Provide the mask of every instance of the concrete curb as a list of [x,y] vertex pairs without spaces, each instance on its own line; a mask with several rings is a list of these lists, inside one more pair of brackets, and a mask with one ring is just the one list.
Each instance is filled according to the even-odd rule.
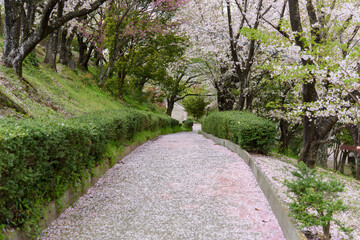
[[217,144],[221,145],[236,153],[248,164],[252,171],[260,187],[267,199],[276,217],[284,235],[286,239],[291,240],[305,240],[307,239],[303,233],[298,230],[295,223],[293,219],[289,217],[289,210],[285,207],[277,193],[277,192],[264,172],[260,168],[254,159],[250,156],[248,152],[240,148],[240,146],[228,140],[218,138],[208,133],[202,132],[204,136],[212,140]]

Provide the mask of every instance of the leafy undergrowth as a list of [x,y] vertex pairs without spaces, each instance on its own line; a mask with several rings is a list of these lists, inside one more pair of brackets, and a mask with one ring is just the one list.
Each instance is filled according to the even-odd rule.
[[[345,185],[345,191],[338,194],[348,208],[345,212],[334,215],[334,218],[343,224],[353,229],[352,233],[353,239],[360,239],[360,204],[359,206],[360,198],[360,181],[323,169],[318,170],[324,177],[329,179],[333,177]],[[264,173],[266,174],[277,191],[278,195],[286,206],[292,200],[286,195],[287,189],[284,185],[284,179],[290,180],[294,178],[291,172],[297,169],[296,168],[293,162],[288,159],[284,161],[277,158],[261,155],[252,154],[252,155],[257,162]],[[322,235],[322,227],[313,227],[311,228],[304,228],[303,231],[309,239],[321,239]],[[332,239],[349,239],[351,238],[341,231],[337,225],[332,224],[330,231]]]

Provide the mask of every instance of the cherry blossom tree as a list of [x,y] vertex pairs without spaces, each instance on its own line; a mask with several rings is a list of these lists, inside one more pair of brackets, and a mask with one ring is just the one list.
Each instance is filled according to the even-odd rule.
[[[314,167],[317,157],[319,146],[324,143],[328,142],[334,127],[337,122],[345,123],[358,122],[359,116],[358,94],[359,76],[357,69],[359,58],[359,10],[356,1],[319,1],[315,3],[310,0],[303,1],[295,0],[288,0],[288,9],[284,9],[284,13],[278,16],[278,23],[266,20],[283,38],[287,44],[291,44],[297,48],[296,52],[291,53],[297,61],[287,59],[288,63],[284,66],[285,61],[281,61],[281,65],[273,72],[285,80],[293,79],[297,81],[295,88],[299,97],[298,102],[294,103],[292,114],[302,117],[303,131],[303,144],[300,155],[300,161],[306,162],[308,166]],[[284,19],[284,14],[290,18],[288,23]]]
[[[38,43],[44,39],[50,34],[58,30],[59,28],[72,19],[84,16],[98,9],[106,0],[97,0],[89,1],[75,0],[73,1],[57,0],[37,1],[31,0],[4,0],[5,14],[4,39],[4,47],[2,61],[5,66],[13,68],[20,77],[22,74],[22,65],[23,61],[30,52],[36,47]],[[64,3],[62,16],[57,10],[57,6],[60,4]]]
[[258,101],[259,95],[266,92],[267,81],[275,80],[279,85],[279,89],[284,88],[283,94],[293,96],[275,111],[287,123],[303,123],[303,144],[299,160],[306,162],[311,168],[315,164],[319,147],[338,131],[334,127],[336,123],[343,124],[357,123],[359,118],[358,90],[359,80],[359,15],[359,2],[351,0],[337,1],[287,0],[264,1],[258,0],[236,1],[196,0],[187,5],[180,17],[184,23],[184,31],[188,32],[193,42],[192,56],[199,59],[199,67],[212,80],[217,91],[220,110],[252,108],[252,103]]
[[260,30],[264,22],[262,16],[271,15],[274,2],[252,0],[254,1],[236,1],[196,0],[186,5],[186,6],[178,17],[184,22],[184,30],[192,37],[194,49],[190,55],[202,58],[201,64],[199,65],[212,81],[218,95],[218,104],[220,110],[245,109],[251,109],[256,92],[264,85],[259,84],[268,71],[261,68],[263,64],[270,60],[269,56],[261,50],[262,42],[254,36],[251,36],[254,31]]

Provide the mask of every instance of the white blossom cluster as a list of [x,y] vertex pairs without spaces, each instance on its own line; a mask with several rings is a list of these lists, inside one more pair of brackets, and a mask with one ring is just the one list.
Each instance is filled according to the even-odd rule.
[[[323,44],[309,44],[305,51],[295,44],[295,37],[296,33],[292,32],[289,19],[288,6],[283,11],[284,1],[263,1],[262,10],[263,14],[259,22],[259,31],[255,32],[251,31],[257,19],[257,10],[260,0],[248,0],[248,8],[240,12],[237,6],[243,1],[197,0],[192,0],[179,13],[177,17],[183,21],[182,29],[190,36],[192,46],[188,53],[190,57],[203,59],[208,65],[204,71],[210,78],[219,79],[225,76],[235,75],[235,65],[240,65],[242,71],[251,47],[255,47],[255,56],[248,81],[252,81],[265,62],[271,70],[270,76],[283,83],[296,82],[289,93],[296,99],[289,108],[290,112],[283,112],[282,116],[288,115],[289,118],[296,118],[305,114],[310,116],[319,117],[338,115],[341,123],[358,122],[359,103],[357,97],[351,97],[354,91],[359,89],[360,80],[359,76],[360,54],[360,31],[355,30],[359,28],[360,16],[360,2],[353,0],[336,1],[334,5],[329,1],[313,2],[318,18],[316,23],[311,24],[309,20],[306,0],[300,0],[300,11],[303,29],[302,36],[309,41],[315,41],[311,35],[312,29],[318,29],[319,36],[328,41]],[[237,43],[237,53],[241,61],[233,64],[230,49],[230,40],[227,10],[227,1],[231,6],[234,35],[240,34]],[[318,100],[306,105],[302,103],[302,84],[315,82]],[[251,34],[255,34],[259,41],[253,46],[248,45]],[[284,37],[274,26],[278,26],[281,15],[281,29],[289,38]],[[258,87],[259,82],[250,82],[249,87],[254,88]],[[312,66],[303,66],[304,61],[313,62]],[[280,110],[274,110],[274,114],[279,115]],[[238,32],[242,23],[242,30]]]

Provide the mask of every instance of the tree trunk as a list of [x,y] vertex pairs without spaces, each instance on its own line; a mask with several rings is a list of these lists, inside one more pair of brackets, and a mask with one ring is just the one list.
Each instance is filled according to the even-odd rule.
[[[22,16],[21,19],[21,42],[23,42],[29,37],[35,21],[36,6],[33,1],[34,0],[23,0],[22,6],[20,6],[20,11]],[[24,3],[26,3],[26,10],[25,8]]]
[[167,107],[166,114],[169,116],[171,116],[172,112],[174,108],[175,101],[173,100],[176,100],[172,97],[169,98],[171,99],[167,99]]
[[4,46],[2,60],[5,66],[9,67],[13,67],[13,61],[16,55],[17,55],[17,51],[13,51],[19,48],[20,34],[21,19],[20,10],[20,5],[19,0],[4,0],[5,8],[5,17],[4,24],[5,22],[4,31]]
[[343,175],[344,173],[345,166],[347,155],[348,157],[348,152],[346,151],[342,151],[342,153],[340,159],[341,162],[339,163],[338,168],[337,170],[341,172]]
[[254,96],[250,93],[249,92],[245,98],[246,102],[246,110],[247,110],[251,111],[253,106],[252,107]]
[[94,56],[96,60],[95,61],[95,65],[98,66],[99,66],[100,62],[102,58],[102,54],[100,53],[96,50],[94,54]]
[[148,81],[148,78],[144,77],[142,77],[137,85],[139,93],[142,93],[142,91],[145,85]]
[[72,42],[75,36],[75,35],[74,31],[71,32],[69,36],[70,37],[67,37],[68,31],[67,29],[63,29],[61,34],[60,51],[59,61],[64,65],[70,67],[69,65],[72,59],[72,54],[71,50]]
[[[360,142],[360,125],[358,124],[359,125],[348,124],[346,127],[352,137],[353,143],[354,146],[358,146]],[[355,150],[355,177],[356,179],[360,179],[360,169],[359,152],[358,154]]]
[[49,37],[46,48],[46,55],[44,61],[44,63],[48,64],[52,70],[57,71],[56,66],[56,61],[58,50],[58,31],[54,31]]
[[338,168],[339,162],[338,164],[339,160],[338,162],[339,157],[340,149],[339,150],[340,144],[336,143],[335,142],[335,147],[334,147],[335,149],[333,155],[334,160],[333,167],[334,170],[337,170]]
[[328,144],[321,144],[319,147],[317,157],[317,163],[316,163],[317,165],[322,167],[326,169],[327,167],[328,169],[327,165],[328,155],[327,151],[328,149]]
[[123,94],[124,90],[125,78],[127,74],[125,69],[121,69],[123,70],[119,70],[118,75],[118,82],[119,80],[118,84],[119,98],[120,100],[124,100]]
[[235,101],[227,92],[227,90],[218,90],[217,93],[217,98],[219,111],[228,111],[233,110],[234,103]]
[[[100,80],[103,78],[104,72],[104,62],[101,58],[100,60],[99,66],[100,68]],[[101,87],[103,86],[99,83],[101,82],[99,82],[98,86]]]
[[228,25],[230,40],[230,50],[233,63],[235,67],[236,77],[234,77],[234,83],[240,83],[240,87],[238,90],[240,94],[239,95],[239,100],[236,109],[241,110],[243,110],[245,103],[244,89],[246,84],[244,77],[244,73],[241,69],[240,62],[237,52],[236,47],[236,41],[234,41],[234,37],[232,19],[231,8],[230,3],[231,2],[227,1],[227,15]]
[[291,138],[296,131],[297,127],[298,129],[299,124],[296,124],[294,127],[290,128],[290,123],[285,120],[281,119],[280,122],[279,127],[280,125],[280,133],[281,131],[280,140],[281,144],[280,149],[279,149],[281,153],[285,153],[289,146]]
[[330,230],[330,223],[329,223],[325,226],[323,226],[323,230],[324,234],[326,240],[330,240],[331,239]]
[[0,5],[0,34],[3,35],[3,31],[2,20],[2,13],[1,15],[2,9],[2,5]]
[[84,41],[84,37],[79,34],[77,34],[78,45],[79,49],[78,48],[79,52],[78,66],[82,65],[81,64],[84,60],[86,56],[87,46],[87,45]]
[[[235,101],[235,97],[233,92],[236,88],[235,87],[235,83],[231,77],[225,79],[221,79],[214,84],[215,87],[217,91],[217,99],[219,111],[227,111],[232,110],[234,109]],[[224,70],[223,68],[222,72],[226,72],[225,68]]]
[[334,126],[338,119],[336,116],[331,117],[311,119],[310,117],[304,116],[303,119],[304,126],[303,135],[303,144],[300,152],[300,156],[299,161],[302,161],[306,163],[309,168],[314,168],[316,163],[318,150],[321,143],[326,137]]
[[[315,167],[317,151],[319,146],[314,142],[317,140],[315,122],[317,120],[307,116],[303,116],[303,144],[301,149],[300,156],[299,160],[305,162],[309,168],[313,168]],[[314,81],[303,84],[303,102],[307,103],[315,101],[317,97],[315,87],[315,79]]]
[[94,49],[94,47],[95,46],[91,45],[87,52],[87,53],[84,57],[82,61],[80,62],[79,67],[84,70],[87,71],[88,71],[88,64],[91,57],[92,53]]
[[[360,159],[359,153],[356,152],[355,155],[355,167],[356,173],[355,175],[356,179],[360,180],[360,161],[359,157]],[[358,124],[357,127],[358,132],[357,133],[357,146],[360,142],[360,124]]]
[[113,71],[114,66],[116,61],[115,58],[115,56],[111,56],[109,60],[109,62],[104,74],[101,74],[100,79],[98,86],[101,88],[103,87],[107,78],[109,78]]

